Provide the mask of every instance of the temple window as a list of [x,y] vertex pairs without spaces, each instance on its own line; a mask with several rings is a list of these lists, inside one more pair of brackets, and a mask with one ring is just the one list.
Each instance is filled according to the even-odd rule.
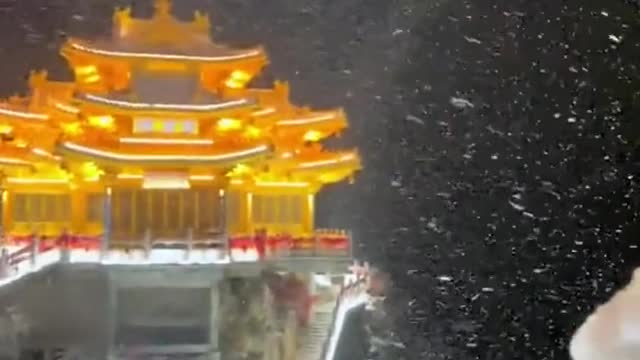
[[28,230],[48,232],[46,224],[55,223],[59,224],[70,222],[71,216],[71,200],[69,194],[31,193],[15,193],[13,203],[13,220],[17,226],[22,225],[32,227]]
[[87,200],[87,221],[94,223],[99,223],[103,221],[104,207],[104,195],[99,193],[93,193],[88,195]]
[[192,229],[196,238],[221,231],[219,190],[215,188],[189,189],[121,189],[113,188],[113,200],[112,213],[114,238],[127,239],[142,239],[146,229],[150,229],[152,238],[179,238],[184,239],[188,229]]
[[295,225],[302,224],[303,220],[303,212],[305,201],[305,195],[254,195],[252,203],[252,211],[254,223],[262,225]]
[[242,220],[242,199],[245,194],[237,191],[229,191],[225,197],[226,213],[226,224],[229,229],[233,229],[235,231],[239,231],[245,223]]
[[135,118],[133,124],[133,133],[142,134],[156,133],[163,134],[189,134],[194,135],[198,133],[198,125],[196,120],[171,120],[147,118]]

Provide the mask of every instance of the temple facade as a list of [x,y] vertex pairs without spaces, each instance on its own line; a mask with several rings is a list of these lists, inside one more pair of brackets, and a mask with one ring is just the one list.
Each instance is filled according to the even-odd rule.
[[112,35],[108,38],[92,40],[69,38],[60,50],[76,77],[70,82],[49,79],[45,71],[35,71],[30,74],[28,96],[10,98],[0,104],[0,167],[2,194],[2,228],[6,241],[11,243],[35,235],[50,239],[66,234],[72,237],[96,237],[109,247],[135,246],[145,240],[178,242],[184,240],[207,242],[235,239],[261,231],[271,234],[286,234],[303,249],[314,234],[314,198],[322,186],[351,178],[361,165],[356,150],[332,151],[323,149],[322,140],[340,133],[348,127],[343,109],[315,110],[289,102],[289,84],[278,81],[269,88],[253,88],[252,81],[269,62],[263,47],[238,49],[215,43],[210,37],[209,17],[197,11],[191,22],[181,21],[172,16],[169,0],[156,0],[154,16],[147,19],[133,18],[129,8],[115,10]]

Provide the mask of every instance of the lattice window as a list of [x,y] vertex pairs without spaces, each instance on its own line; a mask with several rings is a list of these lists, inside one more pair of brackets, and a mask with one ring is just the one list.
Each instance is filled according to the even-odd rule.
[[87,221],[89,222],[98,223],[103,221],[104,215],[104,202],[105,198],[103,194],[97,193],[92,193],[87,195]]
[[226,195],[225,201],[226,209],[226,216],[225,220],[228,227],[232,229],[236,229],[243,224],[242,217],[241,207],[242,201],[242,197],[247,195],[236,191],[229,191]]
[[13,218],[15,222],[32,223],[57,222],[66,222],[70,221],[71,215],[71,207],[70,196],[67,194],[53,194],[31,193],[18,193],[14,195],[13,210]]
[[258,224],[277,224],[288,225],[301,224],[303,221],[304,195],[254,195],[252,204],[253,218],[254,222]]
[[141,238],[146,230],[150,230],[153,237],[184,238],[191,227],[196,236],[203,235],[209,232],[220,230],[220,201],[217,189],[209,189],[170,190],[120,189],[113,189],[113,233],[120,237],[131,238]]

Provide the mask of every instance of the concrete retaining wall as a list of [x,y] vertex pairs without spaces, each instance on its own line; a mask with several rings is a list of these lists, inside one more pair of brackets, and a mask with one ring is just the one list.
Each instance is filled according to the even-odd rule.
[[[0,289],[0,309],[5,309],[4,321],[9,320],[19,335],[20,348],[41,349],[48,353],[60,348],[92,358],[104,358],[113,344],[122,343],[126,344],[165,345],[166,341],[178,333],[183,335],[173,340],[183,344],[210,345],[210,324],[216,320],[211,318],[212,295],[217,291],[218,280],[222,277],[214,268],[156,267],[134,268],[112,266],[60,264],[31,275]],[[5,339],[12,334],[4,334]]]

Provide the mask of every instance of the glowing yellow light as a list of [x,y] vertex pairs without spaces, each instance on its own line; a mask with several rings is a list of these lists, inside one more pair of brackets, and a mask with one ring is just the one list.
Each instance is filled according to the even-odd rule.
[[243,181],[242,180],[234,179],[229,182],[233,185],[242,185],[243,183]]
[[66,112],[73,114],[77,114],[81,111],[79,109],[65,104],[59,103],[55,103],[55,107],[60,110]]
[[95,83],[100,81],[101,78],[99,74],[93,74],[95,75],[91,75],[83,79],[83,82],[89,84]]
[[186,177],[181,174],[153,174],[149,175],[144,175],[143,186],[144,189],[186,189],[190,188],[190,183],[187,177]]
[[240,129],[242,126],[242,122],[236,119],[226,118],[222,118],[218,120],[217,125],[217,129],[221,131],[225,131],[236,130]]
[[72,136],[81,134],[82,132],[82,128],[80,123],[78,122],[72,122],[70,123],[62,123],[61,125],[63,132],[67,134]]
[[303,139],[306,141],[314,142],[318,141],[322,139],[323,135],[321,132],[313,130],[309,130],[311,131],[308,131],[304,134]]
[[21,148],[26,148],[28,144],[24,139],[16,139],[14,142],[15,146]]
[[267,153],[271,150],[267,145],[263,145],[248,149],[239,151],[226,153],[215,155],[148,155],[121,153],[97,149],[70,142],[65,142],[61,145],[64,149],[84,154],[102,157],[113,160],[128,161],[223,161],[236,160],[245,157],[256,156]]
[[9,125],[4,124],[0,125],[0,134],[5,135],[7,135],[11,133],[13,129],[14,128]]
[[12,177],[7,179],[8,183],[21,184],[68,184],[68,179],[54,178],[17,178]]
[[324,114],[326,115],[321,115],[303,118],[295,119],[280,120],[276,124],[280,126],[286,126],[307,125],[317,123],[334,119],[336,118],[336,114]]
[[119,57],[155,58],[156,59],[184,60],[191,61],[224,61],[240,59],[262,55],[263,51],[260,49],[250,50],[240,54],[216,56],[195,56],[176,54],[144,53],[105,50],[84,46],[77,43],[71,43],[70,46],[75,49],[81,51],[101,55]]
[[82,164],[81,169],[82,174],[85,181],[97,181],[103,174],[104,176],[104,171],[98,167],[95,163],[91,162],[86,162]]
[[0,164],[11,165],[16,165],[27,166],[31,164],[32,163],[23,160],[12,158],[0,157]]
[[256,117],[268,115],[274,113],[275,113],[276,109],[272,108],[265,108],[251,113],[252,116]]
[[80,66],[75,69],[76,74],[85,76],[95,74],[97,73],[97,67],[93,65],[89,65],[87,66]]
[[251,101],[247,99],[237,99],[219,103],[198,105],[184,104],[158,103],[148,103],[134,102],[119,100],[115,100],[90,94],[80,94],[81,97],[89,101],[115,106],[128,108],[138,110],[144,109],[165,110],[205,111],[213,111],[228,108],[251,104]]
[[250,126],[245,129],[244,135],[249,138],[256,138],[260,137],[261,133],[261,130],[255,127],[251,126]]
[[356,157],[353,155],[344,155],[339,158],[335,159],[321,160],[320,161],[306,162],[299,165],[299,168],[311,168],[332,165],[350,161],[355,160]]
[[251,77],[248,73],[240,70],[236,70],[231,73],[229,77],[225,82],[225,85],[230,88],[235,89],[243,88],[247,84]]
[[31,151],[35,154],[40,156],[52,158],[57,159],[57,157],[45,150],[38,148],[33,148]]
[[256,186],[265,187],[293,187],[297,188],[306,187],[310,184],[309,183],[303,182],[256,182]]
[[215,179],[215,176],[211,175],[190,175],[189,178],[189,180],[196,181],[210,181]]
[[251,173],[251,168],[243,164],[237,164],[232,170],[227,173],[227,176],[231,177],[235,177],[245,175]]
[[45,114],[30,113],[28,112],[12,110],[4,108],[0,108],[0,115],[2,115],[14,117],[18,117],[27,119],[38,120],[48,120],[49,116]]
[[139,174],[134,174],[122,173],[117,175],[117,179],[123,180],[127,180],[142,179],[143,177],[143,176]]
[[123,137],[119,139],[120,143],[129,144],[141,144],[164,145],[211,145],[214,143],[213,140],[207,139],[191,139],[169,138],[152,138],[130,137]]
[[154,181],[149,182],[145,180],[143,184],[143,189],[189,189],[190,185],[189,181],[185,179],[181,180],[176,180]]
[[113,117],[108,115],[104,115],[106,116],[89,116],[87,120],[90,125],[96,127],[106,129],[110,129],[114,128],[115,121]]
[[152,124],[151,128],[152,132],[163,132],[165,126],[164,125],[164,121],[160,120],[155,120],[151,122],[153,123]]

